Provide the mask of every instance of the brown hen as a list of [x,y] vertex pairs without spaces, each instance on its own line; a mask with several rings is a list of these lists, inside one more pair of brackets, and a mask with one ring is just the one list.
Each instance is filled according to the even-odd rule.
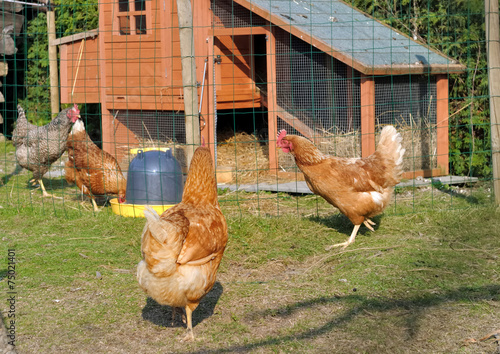
[[126,192],[126,180],[117,161],[113,156],[99,148],[90,138],[87,133],[81,120],[77,120],[68,136],[67,143],[68,159],[65,169],[65,177],[67,182],[76,184],[83,194],[88,195],[92,200],[94,211],[99,211],[93,195],[100,195],[117,194],[119,203],[125,202]]
[[363,224],[372,231],[375,224],[370,218],[381,213],[387,206],[391,199],[394,186],[400,182],[402,174],[402,163],[405,150],[401,145],[402,138],[393,126],[385,126],[382,131],[376,152],[366,158],[342,158],[325,155],[318,150],[311,141],[301,136],[289,135],[283,130],[278,133],[277,145],[285,152],[292,154],[298,167],[303,173],[308,186],[312,192],[322,197],[350,219],[354,226],[352,233],[347,241],[327,247],[327,250],[338,246],[346,247],[354,241],[359,228]]
[[141,248],[143,260],[138,264],[137,273],[138,282],[143,290],[159,304],[173,306],[173,316],[177,307],[185,308],[187,320],[187,333],[184,340],[194,340],[192,328],[192,313],[197,307],[203,297],[212,289],[228,238],[227,225],[219,205],[217,195],[217,186],[212,163],[212,159],[209,148],[199,146],[193,155],[181,202],[166,211],[160,216],[149,206],[144,212],[147,220],[141,239]]

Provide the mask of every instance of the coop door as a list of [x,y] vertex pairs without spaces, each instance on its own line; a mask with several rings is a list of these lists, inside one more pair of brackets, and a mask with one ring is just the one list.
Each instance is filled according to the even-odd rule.
[[253,75],[252,37],[248,35],[237,35],[233,36],[219,36],[214,39],[215,71],[215,79],[218,108],[225,109],[232,109],[252,107],[257,92]]

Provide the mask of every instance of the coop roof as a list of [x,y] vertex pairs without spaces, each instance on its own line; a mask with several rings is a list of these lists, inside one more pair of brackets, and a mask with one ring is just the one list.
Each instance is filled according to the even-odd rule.
[[341,1],[335,0],[312,0],[308,1],[298,0],[234,0],[234,1],[276,25],[365,74],[370,75],[421,73],[459,73],[465,71],[465,66],[426,45],[418,42]]

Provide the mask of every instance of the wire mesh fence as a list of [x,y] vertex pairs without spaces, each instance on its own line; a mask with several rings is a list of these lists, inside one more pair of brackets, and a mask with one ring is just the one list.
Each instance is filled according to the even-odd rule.
[[[405,150],[403,183],[397,186],[390,210],[403,213],[426,208],[456,208],[491,202],[491,153],[483,5],[480,1],[454,2],[373,3],[369,1],[295,1],[197,0],[193,2],[193,43],[195,54],[198,117],[202,141],[212,150],[223,206],[236,213],[317,215],[331,212],[331,206],[311,193],[293,156],[276,148],[276,134],[281,130],[308,138],[326,155],[345,158],[365,158],[375,151],[381,128],[393,124],[402,136]],[[188,169],[185,115],[180,45],[177,6],[172,0],[62,1],[49,5],[41,3],[2,2],[3,33],[0,43],[2,55],[2,122],[0,203],[3,207],[42,206],[51,210],[77,209],[84,212],[90,204],[80,204],[88,195],[101,195],[108,201],[119,197],[116,167],[114,177],[103,177],[109,158],[115,159],[126,179],[131,162],[148,150],[170,149],[184,179]],[[85,148],[74,154],[66,143],[72,127],[57,135],[65,145],[51,156],[42,156],[58,143],[49,132],[55,125],[50,104],[55,101],[60,110],[77,104],[89,138],[99,150]],[[78,174],[102,174],[87,186],[77,178],[75,187],[68,175],[77,154],[83,154],[85,161]],[[27,142],[13,145],[19,104],[23,108],[30,123]],[[47,40],[47,12],[55,13],[56,40]],[[58,48],[57,70],[50,70],[49,48]],[[43,198],[37,184],[59,199]],[[181,188],[178,183],[162,189]],[[98,188],[115,183],[115,188]]]

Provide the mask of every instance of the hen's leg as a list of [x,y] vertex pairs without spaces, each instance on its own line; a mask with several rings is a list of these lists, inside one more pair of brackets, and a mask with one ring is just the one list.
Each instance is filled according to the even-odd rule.
[[46,192],[46,190],[43,183],[42,179],[41,179],[37,181],[39,182],[39,183],[43,193],[43,197],[52,197],[58,199],[63,199],[60,197],[58,197],[50,194]]
[[354,242],[356,235],[361,225],[360,223],[359,225],[355,225],[353,230],[348,240],[345,242],[329,246],[326,247],[325,250],[329,250],[336,247],[342,247],[345,249],[346,247]]
[[90,196],[92,201],[93,207],[95,212],[99,211],[99,210],[96,204],[94,196]]
[[192,312],[197,308],[198,304],[199,303],[193,304],[192,303],[185,306],[187,322],[187,331],[186,335],[182,341],[189,341],[194,340],[194,336],[192,328]]
[[172,307],[172,311],[171,326],[174,326],[175,322],[176,313],[177,311],[177,307]]
[[176,307],[172,307],[172,327],[175,323],[175,320],[176,316],[180,309],[180,311],[182,323],[186,324],[186,317],[184,313],[181,308]]

